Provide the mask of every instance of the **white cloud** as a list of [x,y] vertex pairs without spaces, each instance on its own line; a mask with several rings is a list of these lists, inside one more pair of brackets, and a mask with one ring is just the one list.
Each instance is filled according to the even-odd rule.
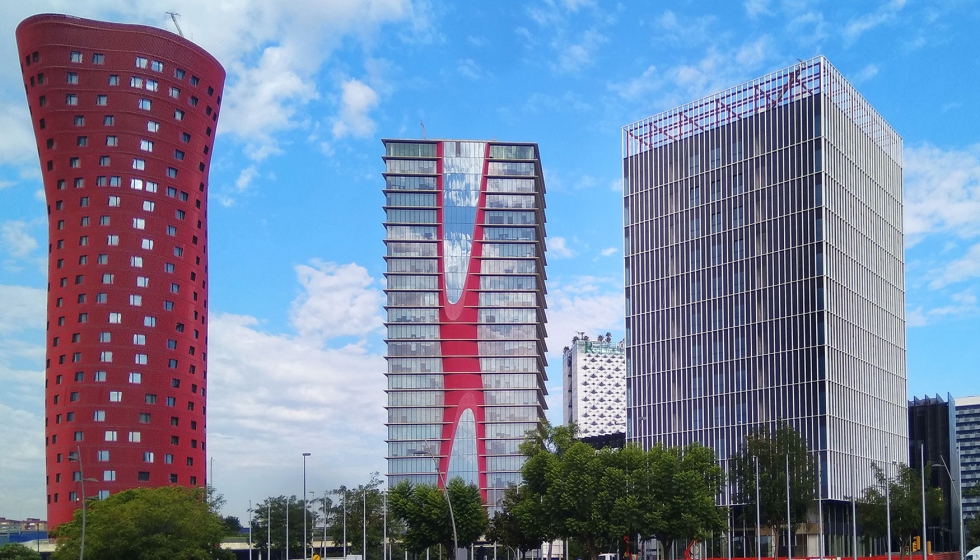
[[0,241],[2,245],[11,256],[16,257],[26,257],[38,247],[38,241],[27,232],[28,223],[23,221],[9,221],[0,225]]
[[617,253],[619,249],[615,247],[607,247],[609,248],[602,249],[600,252],[600,256],[605,257],[611,256]]
[[312,266],[300,265],[295,267],[298,279],[306,292],[293,302],[290,318],[300,337],[320,341],[344,335],[363,336],[382,327],[383,322],[378,312],[382,305],[382,292],[373,286],[374,281],[364,268],[354,264],[341,265],[313,260]]
[[[574,278],[571,282],[563,282],[559,279],[549,283],[548,306],[548,346],[551,354],[560,355],[561,348],[569,343],[576,332],[581,331],[588,333],[622,332],[625,306],[624,290],[620,281],[606,278],[583,276]],[[552,363],[560,363],[560,359],[556,361],[549,358]]]
[[650,65],[637,77],[622,83],[613,83],[609,84],[609,89],[617,93],[623,98],[632,100],[642,98],[653,94],[663,84],[658,74],[657,69],[654,65]]
[[361,138],[369,136],[374,133],[375,124],[368,114],[377,106],[379,100],[376,92],[368,85],[356,79],[349,79],[342,83],[341,105],[337,116],[334,122],[332,131],[335,138],[342,138],[348,135]]
[[[175,11],[181,14],[180,24],[186,37],[204,47],[222,63],[228,73],[219,132],[234,135],[244,144],[246,155],[257,161],[279,152],[277,133],[295,127],[305,118],[303,114],[310,101],[319,98],[315,80],[324,62],[347,37],[370,40],[378,28],[395,21],[426,33],[429,25],[425,2],[406,0],[350,0],[345,2],[240,0],[232,2],[201,2],[197,0],[148,0],[137,2],[126,0],[81,0],[71,4],[72,13],[77,16],[147,24],[174,30],[166,11]],[[0,162],[15,161],[26,163],[36,156],[26,108],[19,92],[11,90],[0,104],[0,126],[6,132],[0,140]],[[32,3],[8,2],[0,4],[0,21],[17,22],[34,13],[64,11],[65,3],[59,0],[40,0]],[[0,52],[0,76],[7,84],[20,84],[14,41],[5,41]]]
[[947,305],[929,309],[925,309],[921,306],[907,312],[906,317],[906,324],[910,327],[919,327],[931,324],[937,319],[945,317],[951,317],[977,314],[980,310],[977,297],[969,289],[965,291],[953,294],[950,298],[951,302]]
[[472,59],[468,58],[466,59],[462,59],[458,62],[457,71],[463,76],[473,80],[478,80],[482,75],[482,71],[478,64]]
[[574,256],[575,252],[567,245],[567,241],[564,237],[558,236],[548,236],[546,239],[548,252],[552,257],[559,258],[569,258]]
[[43,329],[46,318],[46,295],[44,290],[40,289],[21,286],[5,285],[0,284],[0,335],[8,335],[19,331],[33,329]]
[[844,27],[843,34],[846,42],[851,43],[855,41],[864,33],[878,26],[895,18],[904,6],[907,0],[892,0],[883,4],[874,12],[851,19]]
[[[28,108],[22,97],[11,101],[0,97],[0,128],[3,132],[0,136],[0,164],[24,165],[37,162],[37,151]],[[14,183],[0,181],[0,189],[10,186]],[[12,56],[12,53],[5,53],[4,49],[0,49],[0,53]],[[19,76],[15,83],[21,83]]]
[[760,66],[767,58],[769,54],[773,50],[771,38],[767,35],[763,35],[754,41],[744,43],[738,50],[734,61],[740,66],[750,68],[754,68]]
[[905,197],[904,202],[904,226],[908,245],[914,245],[926,233],[948,233],[964,237],[970,237],[980,234],[980,144],[963,149],[944,150],[926,143],[917,147],[905,148],[904,156]]
[[692,17],[682,20],[674,11],[668,10],[656,19],[658,30],[656,37],[657,39],[690,46],[707,41],[712,38],[711,27],[715,20],[714,16]]
[[866,82],[878,74],[879,70],[878,66],[874,64],[868,64],[852,76],[852,82],[859,83]]
[[745,0],[743,5],[748,16],[753,18],[763,14],[769,13],[769,0]]
[[930,282],[930,287],[936,289],[941,288],[947,285],[960,282],[974,278],[980,277],[980,244],[974,244],[967,252],[965,256],[947,263],[939,276]]
[[45,306],[46,296],[44,290],[20,286],[0,285],[0,388],[0,426],[4,426],[0,433],[0,479],[0,502],[7,512],[25,516],[45,516],[43,487],[44,459],[43,383]]
[[279,494],[300,494],[296,482],[304,452],[313,452],[309,465],[309,487],[318,491],[365,479],[369,471],[384,470],[385,404],[385,363],[382,355],[370,352],[365,337],[382,325],[380,293],[366,270],[358,265],[317,262],[295,267],[302,291],[293,303],[290,319],[295,334],[265,332],[255,317],[217,313],[210,318],[208,447],[215,459],[215,484],[228,498],[231,511],[244,511],[247,499]]
[[594,63],[595,56],[600,46],[609,40],[595,29],[589,29],[582,33],[577,42],[570,43],[558,42],[553,46],[558,52],[558,60],[555,67],[559,72],[568,73],[577,73]]

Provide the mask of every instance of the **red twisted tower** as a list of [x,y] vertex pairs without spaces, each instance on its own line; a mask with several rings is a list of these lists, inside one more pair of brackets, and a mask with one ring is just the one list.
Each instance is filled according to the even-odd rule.
[[180,36],[152,27],[101,22],[45,13],[23,20],[16,32],[22,72],[37,143],[47,205],[49,236],[45,404],[48,523],[53,527],[70,520],[82,497],[103,497],[132,487],[170,485],[204,486],[206,471],[207,305],[208,295],[207,236],[207,181],[225,74],[220,64],[204,50]]

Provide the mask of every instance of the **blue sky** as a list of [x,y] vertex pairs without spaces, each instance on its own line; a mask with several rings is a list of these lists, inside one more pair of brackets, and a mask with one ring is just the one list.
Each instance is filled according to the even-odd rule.
[[227,513],[244,516],[247,503],[272,494],[301,493],[302,452],[310,450],[309,487],[318,490],[365,481],[371,471],[384,471],[382,300],[381,137],[421,137],[423,121],[428,137],[538,141],[546,175],[549,246],[549,298],[552,418],[560,411],[560,371],[556,357],[575,331],[622,333],[620,130],[624,124],[813,56],[823,53],[905,138],[909,394],[976,395],[980,316],[980,108],[974,99],[980,73],[976,31],[980,26],[980,8],[970,1],[823,2],[812,0],[721,2],[602,2],[586,0],[463,3],[399,0],[199,2],[195,0],[41,0],[0,6],[0,261],[0,517],[44,516],[42,377],[46,230],[38,163],[15,52],[14,25],[32,13],[72,11],[72,15],[174,28],[163,12],[178,11],[185,34],[217,56],[229,73],[210,186],[211,360],[208,431],[216,487],[228,497]]

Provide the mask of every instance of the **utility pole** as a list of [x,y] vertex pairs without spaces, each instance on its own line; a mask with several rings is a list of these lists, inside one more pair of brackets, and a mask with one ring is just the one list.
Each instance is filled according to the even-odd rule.
[[922,514],[922,552],[923,560],[928,560],[927,521],[926,517],[925,484],[925,467],[924,442],[920,442],[921,479]]
[[366,523],[366,499],[367,487],[365,486],[363,487],[362,496],[363,501],[362,506],[362,560],[367,560],[366,549],[366,534],[367,530]]
[[757,560],[761,560],[761,523],[760,500],[759,466],[758,456],[754,456],[755,470],[756,509],[756,528]]
[[887,548],[888,560],[891,560],[892,551],[891,532],[890,499],[890,464],[888,447],[886,444],[885,449],[885,484],[886,512]]
[[271,499],[267,499],[267,555],[266,560],[271,560]]
[[824,530],[822,504],[822,453],[818,450],[817,462],[818,468],[818,478],[817,482],[818,488],[818,526],[819,540],[818,547],[821,560],[823,560],[825,552],[824,549]]
[[789,463],[789,455],[787,452],[786,459],[786,492],[787,498],[786,502],[787,524],[787,544],[788,548],[787,555],[788,560],[792,560],[793,536],[791,518],[790,478]]
[[856,458],[853,445],[851,448],[851,466],[852,474],[851,478],[852,486],[852,494],[851,498],[853,530],[853,560],[858,560],[858,542],[857,531],[856,508]]

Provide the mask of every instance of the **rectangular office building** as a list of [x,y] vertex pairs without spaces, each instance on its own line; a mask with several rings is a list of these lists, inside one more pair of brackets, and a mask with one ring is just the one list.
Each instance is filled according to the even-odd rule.
[[628,427],[627,441],[674,446],[696,441],[713,448],[722,462],[735,453],[750,430],[786,420],[800,433],[821,462],[823,499],[844,500],[871,483],[870,462],[884,463],[887,445],[891,458],[907,462],[906,376],[902,210],[902,139],[824,57],[817,57],[733,88],[623,127]]
[[493,508],[509,485],[519,484],[524,459],[517,449],[528,431],[538,428],[546,410],[545,255],[544,182],[536,144],[462,141],[385,140],[385,193],[388,396],[388,480],[390,487],[403,480],[441,486],[456,477],[479,487],[487,505]]

